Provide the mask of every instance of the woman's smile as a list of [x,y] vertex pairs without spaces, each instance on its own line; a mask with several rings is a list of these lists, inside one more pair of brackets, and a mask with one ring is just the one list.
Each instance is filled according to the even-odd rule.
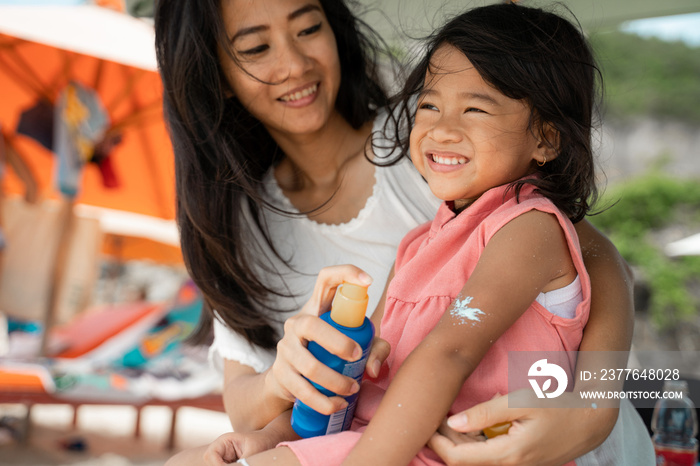
[[341,79],[340,62],[335,37],[319,0],[226,0],[222,2],[223,16],[230,42],[230,51],[221,50],[219,55],[232,92],[246,109],[265,126],[274,137],[309,135],[322,130],[336,114],[335,105]]
[[302,86],[291,91],[277,99],[291,107],[302,107],[310,104],[316,99],[318,90],[320,83],[316,82],[308,86]]

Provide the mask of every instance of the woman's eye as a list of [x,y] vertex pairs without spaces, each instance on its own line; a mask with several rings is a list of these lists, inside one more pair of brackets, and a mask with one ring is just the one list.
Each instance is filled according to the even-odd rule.
[[267,44],[263,44],[249,49],[244,50],[240,50],[238,53],[242,55],[251,56],[262,53],[262,52],[266,51],[269,47]]
[[302,36],[309,35],[314,33],[320,30],[322,26],[322,23],[319,23],[315,25],[306,29],[302,30],[299,35]]
[[438,110],[436,106],[432,104],[428,103],[421,103],[418,108],[421,109],[429,110],[433,110],[437,111]]

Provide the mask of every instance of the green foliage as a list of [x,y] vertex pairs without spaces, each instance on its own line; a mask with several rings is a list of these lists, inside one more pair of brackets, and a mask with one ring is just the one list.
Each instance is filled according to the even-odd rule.
[[675,179],[655,171],[646,175],[617,186],[602,197],[599,206],[612,206],[600,214],[590,217],[590,221],[609,236],[627,262],[640,269],[650,288],[650,311],[656,323],[662,327],[670,326],[687,317],[695,315],[700,307],[700,300],[689,292],[690,285],[700,283],[700,256],[670,258],[666,256],[660,246],[653,244],[652,233],[682,217],[686,220],[700,225],[700,181]]
[[645,115],[657,118],[672,118],[696,123],[700,121],[700,64],[700,48],[693,48],[681,42],[667,42],[653,38],[645,38],[632,34],[617,32],[593,33],[590,38],[603,75],[607,115],[616,118]]

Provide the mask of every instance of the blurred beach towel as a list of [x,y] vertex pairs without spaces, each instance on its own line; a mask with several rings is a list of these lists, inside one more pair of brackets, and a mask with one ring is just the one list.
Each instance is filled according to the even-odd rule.
[[26,338],[15,338],[11,332],[9,357],[0,360],[0,391],[21,387],[25,390],[42,390],[64,399],[71,400],[118,402],[140,404],[151,398],[171,400],[201,396],[217,390],[221,379],[207,364],[207,348],[187,346],[184,341],[197,324],[203,303],[201,294],[190,280],[182,285],[175,299],[167,305],[141,302],[106,306],[87,311],[68,324],[54,328],[50,340],[51,357],[40,361],[32,361],[25,358],[13,359],[17,352],[12,350],[13,346],[28,347]]

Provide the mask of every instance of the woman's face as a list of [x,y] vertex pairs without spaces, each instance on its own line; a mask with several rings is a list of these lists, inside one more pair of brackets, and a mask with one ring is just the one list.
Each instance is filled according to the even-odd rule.
[[231,59],[223,50],[218,51],[222,66],[235,95],[251,114],[261,121],[271,134],[294,135],[309,134],[322,128],[335,110],[335,102],[341,79],[340,63],[334,35],[318,0],[222,0],[221,8],[231,50],[238,63]]

